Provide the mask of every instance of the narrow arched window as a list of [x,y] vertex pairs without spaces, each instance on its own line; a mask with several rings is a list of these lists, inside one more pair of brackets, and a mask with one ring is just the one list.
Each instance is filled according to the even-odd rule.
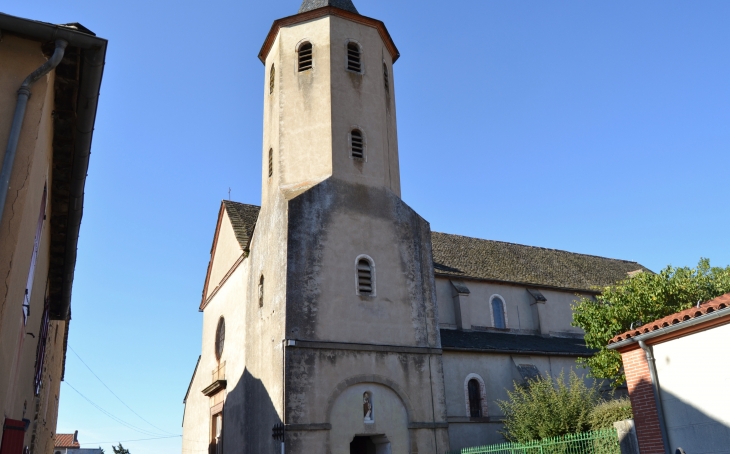
[[476,379],[472,379],[468,381],[469,416],[471,417],[482,417],[482,413],[481,390],[480,383]]
[[270,94],[273,94],[275,86],[275,66],[272,64],[270,72],[270,78],[269,82]]
[[312,69],[313,56],[313,52],[312,43],[306,42],[300,45],[298,53],[298,71],[300,72]]
[[361,53],[360,48],[358,44],[354,42],[350,42],[347,46],[347,68],[348,70],[360,73],[361,71]]
[[273,149],[270,149],[268,155],[268,176],[270,179],[273,175]]
[[351,155],[353,158],[364,159],[364,144],[363,135],[361,131],[357,129],[353,129],[350,134]]
[[507,328],[505,309],[504,301],[498,296],[494,296],[491,301],[491,304],[494,326],[496,328],[504,329]]
[[225,322],[223,317],[220,317],[217,327],[216,331],[215,344],[215,354],[217,361],[221,358],[224,346],[225,334]]
[[383,77],[386,94],[389,94],[390,90],[389,77],[389,73],[388,68],[385,62],[383,62]]
[[357,294],[367,296],[375,296],[375,271],[373,262],[368,256],[361,256],[357,258],[356,269]]
[[259,307],[263,307],[264,299],[264,277],[265,276],[261,275],[258,288],[258,293]]

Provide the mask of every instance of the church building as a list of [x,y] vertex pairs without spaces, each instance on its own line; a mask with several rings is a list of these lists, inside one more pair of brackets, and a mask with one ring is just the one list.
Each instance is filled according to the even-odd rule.
[[260,207],[225,200],[221,203],[200,309],[203,313],[202,351],[184,401],[183,453],[312,454],[442,454],[451,449],[502,441],[500,412],[495,401],[505,399],[507,389],[534,376],[576,369],[575,358],[589,354],[579,329],[571,326],[571,303],[581,295],[595,295],[597,287],[611,284],[645,268],[637,263],[435,232],[401,199],[393,64],[400,55],[383,22],[359,14],[351,0],[304,0],[298,14],[275,21],[258,56],[265,66],[262,159],[262,197]]

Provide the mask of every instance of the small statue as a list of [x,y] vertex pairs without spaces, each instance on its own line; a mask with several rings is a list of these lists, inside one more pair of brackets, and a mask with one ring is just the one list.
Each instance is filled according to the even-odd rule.
[[366,392],[363,397],[363,404],[364,422],[373,422],[372,413],[372,404],[370,394]]

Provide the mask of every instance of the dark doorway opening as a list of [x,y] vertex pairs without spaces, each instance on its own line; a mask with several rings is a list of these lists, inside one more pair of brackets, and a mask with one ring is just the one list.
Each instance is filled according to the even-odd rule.
[[350,454],[376,454],[376,445],[369,436],[356,436],[350,444]]

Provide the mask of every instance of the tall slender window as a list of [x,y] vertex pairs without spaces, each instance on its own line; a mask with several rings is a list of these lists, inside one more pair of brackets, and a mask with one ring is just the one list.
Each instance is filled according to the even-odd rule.
[[389,73],[388,68],[385,62],[383,62],[383,77],[386,94],[389,94],[390,90],[389,77]]
[[259,307],[263,307],[264,299],[264,277],[265,276],[261,275],[259,284],[258,289]]
[[354,42],[350,42],[347,46],[347,68],[348,70],[360,73],[361,71],[361,53],[360,48],[358,44]]
[[219,320],[216,331],[215,344],[215,355],[217,360],[220,360],[221,358],[224,347],[225,335],[225,322],[223,317],[220,317]]
[[505,313],[504,302],[499,296],[493,297],[491,302],[493,318],[495,328],[506,329],[506,320]]
[[273,149],[270,149],[268,155],[268,176],[270,179],[273,175]]
[[30,314],[30,303],[34,280],[39,249],[46,210],[47,188],[44,187],[41,203],[39,218],[38,219],[30,265],[24,297],[22,305],[23,307],[23,320],[24,324],[27,323],[27,319]]
[[312,69],[313,53],[312,44],[308,42],[304,42],[299,48],[298,55],[298,71],[300,72]]
[[351,155],[353,158],[364,159],[364,144],[363,135],[360,130],[355,129],[351,131],[350,135],[351,149]]
[[481,393],[480,386],[479,382],[475,379],[471,379],[468,383],[468,391],[469,403],[470,417],[482,417]]
[[269,82],[270,94],[273,94],[275,86],[275,66],[272,64],[270,72],[270,78]]

